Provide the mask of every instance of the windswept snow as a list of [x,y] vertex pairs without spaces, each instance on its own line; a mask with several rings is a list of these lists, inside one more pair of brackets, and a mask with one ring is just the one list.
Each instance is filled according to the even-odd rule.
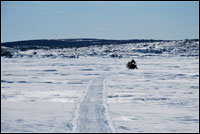
[[109,106],[111,117],[118,132],[150,132],[154,133],[159,132],[199,132],[199,63],[198,59],[188,58],[168,58],[152,57],[150,58],[138,59],[139,70],[128,70],[122,69],[118,72],[108,77],[106,82],[107,102]]

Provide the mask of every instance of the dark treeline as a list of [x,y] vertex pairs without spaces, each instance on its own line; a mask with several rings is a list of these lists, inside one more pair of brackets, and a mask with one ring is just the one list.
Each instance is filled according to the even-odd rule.
[[33,48],[44,47],[57,48],[61,48],[78,47],[85,47],[93,45],[101,45],[118,44],[137,43],[147,42],[164,41],[162,40],[151,40],[153,39],[147,40],[134,39],[132,40],[115,40],[97,39],[64,39],[52,40],[48,40],[42,39],[44,40],[31,40],[23,41],[9,42],[1,43],[2,46],[10,47],[25,48]]

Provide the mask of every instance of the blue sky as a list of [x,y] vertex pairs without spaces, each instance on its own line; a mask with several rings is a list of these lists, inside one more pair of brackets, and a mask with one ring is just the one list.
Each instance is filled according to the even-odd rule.
[[199,1],[189,2],[173,2],[153,2],[155,1],[148,2],[133,2],[135,1],[123,2],[83,2],[47,2],[43,1],[35,2],[1,2],[1,42],[17,41],[21,40],[38,39],[56,39],[79,38],[88,38],[111,39],[178,39],[188,39],[199,38]]

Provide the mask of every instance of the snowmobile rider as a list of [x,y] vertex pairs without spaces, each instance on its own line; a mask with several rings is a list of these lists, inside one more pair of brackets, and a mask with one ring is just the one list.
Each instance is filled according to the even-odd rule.
[[138,68],[134,59],[132,59],[130,63],[129,61],[127,64],[127,67],[130,69],[136,69],[134,68],[138,69]]
[[137,65],[136,64],[136,63],[134,59],[131,60],[131,64]]

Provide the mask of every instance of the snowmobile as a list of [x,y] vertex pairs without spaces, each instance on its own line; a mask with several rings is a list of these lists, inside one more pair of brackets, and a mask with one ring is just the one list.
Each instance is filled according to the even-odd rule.
[[138,69],[136,62],[133,60],[130,62],[128,62],[126,66],[128,67],[126,68],[133,69]]

